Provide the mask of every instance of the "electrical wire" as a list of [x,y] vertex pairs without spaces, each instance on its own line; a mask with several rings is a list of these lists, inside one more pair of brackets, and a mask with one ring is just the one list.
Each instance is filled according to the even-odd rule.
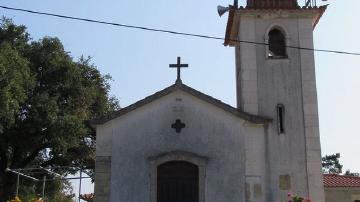
[[[37,11],[11,7],[5,6],[0,5],[0,9],[1,8],[8,10],[18,11],[25,12],[33,14],[43,15],[61,18],[88,22],[108,25],[128,28],[133,29],[137,29],[141,30],[157,32],[179,35],[209,39],[220,40],[224,41],[226,39],[223,37],[219,37],[199,34],[182,32],[167,30],[141,26],[131,25],[119,23],[109,22],[91,19],[57,14]],[[286,47],[289,48],[303,50],[321,52],[341,54],[360,56],[360,53],[343,51],[336,50],[322,49],[308,48],[304,47],[292,46],[287,45]],[[229,41],[233,42],[250,44],[259,45],[270,45],[267,43],[259,42],[233,39],[229,39]]]

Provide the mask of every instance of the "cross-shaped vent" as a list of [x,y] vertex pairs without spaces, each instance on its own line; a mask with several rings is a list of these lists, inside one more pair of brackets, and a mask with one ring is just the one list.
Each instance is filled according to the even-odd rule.
[[186,125],[183,123],[182,123],[180,119],[176,119],[175,123],[172,124],[171,127],[174,128],[177,133],[180,133],[183,128],[185,128]]

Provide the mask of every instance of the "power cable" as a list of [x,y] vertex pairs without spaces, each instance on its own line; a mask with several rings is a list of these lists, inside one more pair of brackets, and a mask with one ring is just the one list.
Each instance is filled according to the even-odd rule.
[[[194,37],[209,39],[220,40],[224,41],[225,39],[226,38],[213,36],[198,34],[181,32],[161,29],[133,25],[129,25],[120,23],[109,22],[84,18],[63,15],[51,13],[37,11],[11,7],[5,6],[0,5],[0,8],[17,11],[25,12],[33,14],[43,15],[61,18],[88,22],[102,24],[115,26],[128,28],[133,29],[138,29],[148,31],[167,33],[170,34],[187,36]],[[285,47],[295,49],[312,51],[321,52],[341,54],[360,56],[360,53],[343,51],[335,50],[310,48],[294,46],[288,46],[288,45]],[[267,43],[250,41],[242,40],[230,39],[228,40],[232,42],[243,43],[258,45],[270,45]]]

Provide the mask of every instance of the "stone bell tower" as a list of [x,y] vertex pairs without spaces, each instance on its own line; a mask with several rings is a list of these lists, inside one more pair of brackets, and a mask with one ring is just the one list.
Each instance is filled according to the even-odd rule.
[[264,167],[261,174],[255,172],[253,168],[247,166],[246,176],[261,176],[264,198],[260,200],[252,200],[249,196],[247,201],[274,201],[283,200],[288,192],[311,198],[314,202],[324,202],[324,195],[321,168],[321,153],[319,131],[315,71],[314,52],[310,50],[296,48],[296,47],[313,48],[313,30],[326,10],[326,6],[318,7],[300,7],[296,0],[248,0],[245,7],[230,6],[224,45],[235,48],[236,64],[237,105],[239,109],[252,114],[271,117],[273,121],[267,129],[264,146]]

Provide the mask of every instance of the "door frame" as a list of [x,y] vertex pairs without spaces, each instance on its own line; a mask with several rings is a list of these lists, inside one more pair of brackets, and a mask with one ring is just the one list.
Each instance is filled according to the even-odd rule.
[[190,152],[178,151],[172,151],[170,152],[164,153],[154,157],[150,157],[150,164],[151,168],[150,177],[150,202],[157,202],[157,170],[158,166],[164,163],[172,161],[183,161],[191,163],[197,166],[198,166],[199,172],[199,202],[205,202],[205,184],[206,168],[206,164],[208,159],[205,157],[200,156]]

